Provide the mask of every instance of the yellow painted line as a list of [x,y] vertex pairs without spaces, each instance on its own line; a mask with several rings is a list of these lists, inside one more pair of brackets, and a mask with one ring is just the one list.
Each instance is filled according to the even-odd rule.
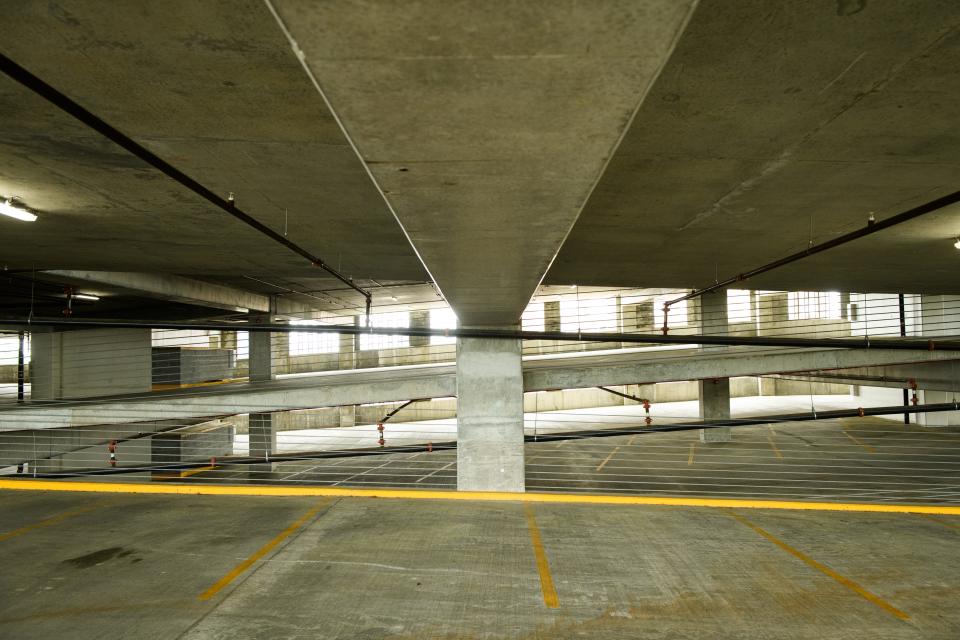
[[628,440],[627,445],[628,446],[632,445],[634,441],[638,436],[638,434],[635,434]]
[[80,482],[49,480],[12,480],[0,479],[0,489],[110,493],[255,496],[319,496],[393,499],[413,499],[500,502],[517,502],[696,507],[773,509],[825,511],[897,513],[923,513],[939,515],[960,515],[960,506],[881,503],[846,503],[743,499],[608,495],[565,493],[529,493],[373,488],[207,484]]
[[694,458],[696,443],[695,441],[691,443],[688,458],[687,465],[690,466],[694,463]]
[[203,472],[217,469],[219,467],[213,466],[207,466],[189,470],[183,470],[178,472],[162,473],[157,473],[152,477],[156,479],[166,480],[171,479],[178,479],[188,477]]
[[868,452],[872,454],[876,453],[876,449],[873,447],[862,442],[858,439],[845,430],[843,432],[850,440],[859,445],[865,448]]
[[809,566],[818,570],[882,609],[903,620],[909,620],[910,616],[883,599],[867,590],[860,585],[784,542],[735,512],[729,513],[737,520],[788,553],[802,561]]
[[784,459],[782,454],[776,445],[773,439],[772,435],[768,435],[767,438],[770,445],[774,453],[778,459]]
[[213,597],[232,582],[239,576],[302,526],[316,516],[322,508],[329,504],[330,500],[325,500],[315,506],[266,544],[235,567],[218,581],[199,596],[199,600],[208,600]]
[[162,391],[200,387],[214,386],[228,384],[247,380],[247,378],[231,378],[222,380],[195,383],[179,384],[166,383],[162,384],[155,384],[151,385],[151,391]]
[[196,474],[203,472],[217,469],[217,466],[204,466],[206,467],[195,468],[197,469],[186,470],[180,471],[180,478],[189,477]]
[[596,471],[600,471],[610,460],[617,452],[621,448],[618,446],[597,466]]
[[534,550],[544,603],[549,608],[559,608],[559,601],[550,570],[548,561],[536,520],[532,504],[524,504],[524,510]]
[[93,504],[84,506],[63,512],[23,527],[4,533],[0,533],[0,542],[10,539],[37,529],[57,524],[72,517],[88,512],[103,506],[102,504]]

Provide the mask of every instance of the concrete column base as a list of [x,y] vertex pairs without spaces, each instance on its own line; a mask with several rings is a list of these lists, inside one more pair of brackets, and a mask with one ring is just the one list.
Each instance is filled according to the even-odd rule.
[[[699,400],[699,416],[701,420],[722,420],[730,418],[730,389],[729,378],[698,380]],[[700,442],[705,443],[728,442],[732,440],[731,430],[727,427],[717,427],[719,428],[703,429],[699,430]]]
[[524,492],[525,486],[523,427],[523,388],[520,341],[515,339],[494,339],[462,338],[457,341],[457,452],[458,490]]
[[699,430],[700,443],[713,443],[728,442],[732,441],[732,436],[729,427],[718,427],[720,428],[704,429]]

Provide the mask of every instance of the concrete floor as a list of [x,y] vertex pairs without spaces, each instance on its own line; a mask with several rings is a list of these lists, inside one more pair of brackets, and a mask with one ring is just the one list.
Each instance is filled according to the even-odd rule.
[[[731,443],[699,443],[698,431],[588,439],[526,445],[526,480],[528,490],[661,495],[874,502],[960,503],[960,428],[926,428],[868,417],[734,428]],[[254,473],[253,481],[276,484],[304,484],[346,486],[385,486],[454,489],[456,481],[456,452],[435,452],[278,463],[273,473]],[[208,482],[250,482],[249,468],[227,466],[195,474],[185,481]],[[115,480],[130,480],[129,476],[115,476]]]
[[533,505],[528,515],[523,504],[405,500],[106,495],[0,491],[0,562],[0,638],[231,638],[441,638],[446,640],[476,638],[708,638],[954,639],[960,636],[960,518],[942,516],[588,505]]

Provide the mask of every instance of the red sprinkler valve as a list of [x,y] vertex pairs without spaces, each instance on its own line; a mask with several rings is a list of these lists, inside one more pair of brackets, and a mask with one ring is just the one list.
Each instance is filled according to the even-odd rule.
[[118,444],[116,440],[111,440],[108,445],[108,449],[110,462],[110,467],[116,467],[117,463],[117,459],[116,455],[117,445]]
[[432,446],[432,442],[428,442],[427,445],[427,452],[432,452],[433,448]]
[[865,413],[864,408],[860,407],[858,409],[858,416],[860,417],[864,417],[865,415]]

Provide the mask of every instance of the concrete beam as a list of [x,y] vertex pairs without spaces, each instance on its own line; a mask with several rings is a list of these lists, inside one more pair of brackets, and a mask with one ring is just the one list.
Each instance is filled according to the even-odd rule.
[[127,272],[57,270],[44,272],[50,275],[72,281],[88,283],[169,301],[190,304],[234,311],[253,311],[270,312],[271,302],[268,296],[224,286],[174,275]]
[[758,349],[754,347],[731,347],[714,354],[688,348],[675,349],[653,348],[638,353],[634,350],[554,359],[541,357],[524,361],[524,387],[526,391],[634,384],[787,373],[815,370],[831,370],[858,367],[959,360],[960,353],[951,351],[910,352],[892,350],[782,349]]
[[303,61],[312,72],[430,273],[464,325],[504,326],[516,322],[563,242],[636,111],[665,64],[697,3],[690,0],[645,0],[641,2],[558,3],[545,0],[499,3],[426,0],[416,3],[297,2],[274,0],[274,4]]

